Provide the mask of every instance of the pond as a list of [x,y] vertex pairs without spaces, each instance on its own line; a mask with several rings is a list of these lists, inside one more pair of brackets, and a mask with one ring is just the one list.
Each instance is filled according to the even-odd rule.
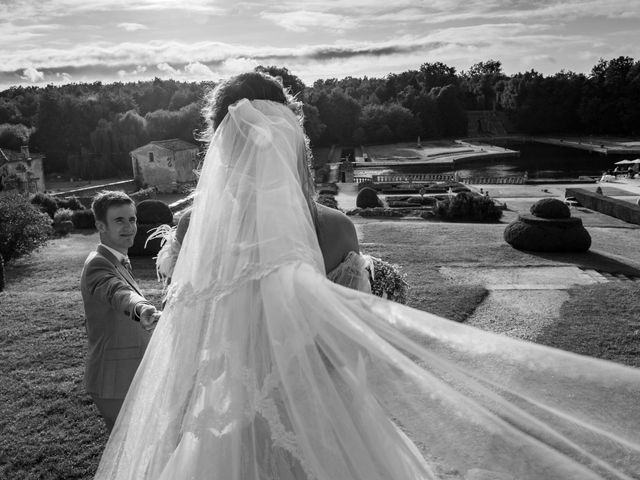
[[[519,157],[470,161],[457,168],[458,174],[462,177],[492,177],[519,176],[527,172],[529,178],[537,178],[554,179],[563,178],[570,179],[582,176],[600,177],[603,172],[614,167],[614,163],[629,156],[605,155],[572,148],[529,142],[510,142],[496,142],[492,144],[521,152]],[[355,170],[356,175],[426,173],[453,173],[453,171],[428,165],[418,166],[409,166],[403,167],[383,168],[377,169],[369,167]]]

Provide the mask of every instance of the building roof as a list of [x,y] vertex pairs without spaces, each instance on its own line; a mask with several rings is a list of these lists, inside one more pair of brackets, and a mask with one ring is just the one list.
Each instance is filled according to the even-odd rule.
[[154,141],[150,142],[150,143],[169,150],[177,151],[196,149],[200,148],[196,145],[180,139],[167,139],[169,140]]
[[16,151],[4,148],[0,148],[0,165],[7,163],[31,160],[38,159],[44,157],[40,154],[36,154],[28,153],[28,157],[22,151]]

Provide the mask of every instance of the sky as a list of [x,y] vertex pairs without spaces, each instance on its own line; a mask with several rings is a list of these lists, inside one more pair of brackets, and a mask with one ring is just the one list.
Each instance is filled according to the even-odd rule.
[[286,67],[310,86],[318,79],[353,77],[378,77],[418,69],[424,63],[442,62],[462,72],[480,61],[499,60],[506,74],[535,70],[548,76],[564,70],[588,74],[600,58],[610,59],[625,55],[640,61],[640,0],[311,0],[307,1],[159,0],[0,0],[0,90],[16,85],[38,85],[101,81],[105,83],[167,78],[185,81],[217,80],[252,69],[259,64]]

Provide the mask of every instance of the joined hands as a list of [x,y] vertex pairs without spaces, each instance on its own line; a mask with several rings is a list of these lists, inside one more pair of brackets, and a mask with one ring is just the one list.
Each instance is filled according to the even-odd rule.
[[148,331],[152,331],[155,327],[161,316],[162,312],[156,309],[153,305],[147,304],[142,304],[139,309],[139,315],[140,323],[144,329]]

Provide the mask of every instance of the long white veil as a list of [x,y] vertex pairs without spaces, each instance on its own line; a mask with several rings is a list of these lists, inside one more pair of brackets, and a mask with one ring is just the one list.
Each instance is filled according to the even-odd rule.
[[326,480],[491,479],[640,479],[640,370],[630,368],[492,334],[328,282],[309,207],[301,185],[305,180],[299,166],[305,148],[302,130],[293,112],[277,102],[242,100],[233,106],[212,139],[196,192],[190,225],[175,268],[168,303],[133,382],[102,459],[96,479],[212,479],[223,480],[312,479]]

